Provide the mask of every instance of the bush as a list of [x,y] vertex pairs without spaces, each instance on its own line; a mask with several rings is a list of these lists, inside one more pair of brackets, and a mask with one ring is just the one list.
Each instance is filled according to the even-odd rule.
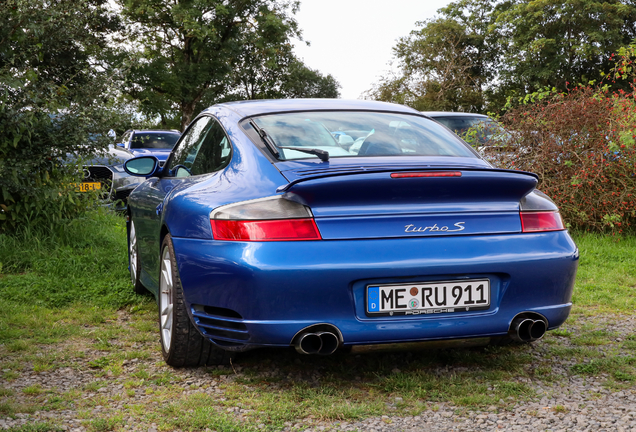
[[0,3],[0,144],[0,232],[13,232],[26,226],[59,224],[83,214],[95,197],[78,193],[74,185],[81,179],[77,167],[63,160],[69,154],[88,157],[98,148],[104,148],[107,143],[106,132],[114,126],[119,115],[112,110],[113,73],[108,72],[108,65],[114,58],[108,47],[108,35],[120,27],[118,19],[109,12],[106,0],[51,1],[39,0],[5,0]]
[[0,124],[6,132],[0,138],[0,231],[15,231],[30,225],[50,225],[79,216],[88,208],[95,199],[94,194],[83,194],[77,191],[75,185],[80,182],[80,171],[73,163],[65,164],[66,152],[75,153],[80,142],[88,143],[88,134],[72,115],[58,120],[37,107],[28,111],[12,109],[3,104],[0,107]]
[[[610,92],[608,86],[578,85],[565,94],[549,90],[526,97],[521,105],[508,111],[501,119],[509,133],[494,159],[501,167],[536,172],[540,180],[538,188],[555,200],[567,224],[574,228],[595,231],[608,231],[619,233],[633,229],[636,223],[636,81],[631,81],[632,87],[630,92],[621,91]],[[609,79],[634,79],[632,63],[636,47],[632,45],[631,50],[623,51]]]

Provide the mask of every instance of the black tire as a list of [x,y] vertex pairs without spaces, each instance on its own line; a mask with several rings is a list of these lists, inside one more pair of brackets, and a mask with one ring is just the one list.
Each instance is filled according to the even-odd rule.
[[131,217],[129,224],[128,233],[128,245],[129,265],[129,269],[134,292],[138,294],[148,294],[147,290],[140,280],[140,263],[136,233],[134,225]]
[[200,334],[196,327],[192,323],[187,311],[182,288],[177,268],[171,236],[167,234],[163,241],[161,249],[161,263],[159,291],[157,297],[162,353],[167,364],[174,367],[185,367],[209,365],[224,365],[229,364],[232,358],[232,353],[225,351],[213,344]]

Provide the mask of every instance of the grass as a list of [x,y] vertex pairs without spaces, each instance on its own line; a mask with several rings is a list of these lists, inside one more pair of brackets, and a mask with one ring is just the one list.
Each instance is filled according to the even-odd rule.
[[608,313],[634,313],[636,309],[636,236],[631,236],[619,238],[594,234],[575,234],[574,238],[580,251],[580,260],[575,290],[573,296],[573,302],[580,311]]
[[125,224],[123,218],[101,210],[84,218],[71,221],[67,226],[55,232],[27,229],[13,236],[0,235],[0,261],[3,274],[0,283],[0,295],[4,301],[25,305],[25,312],[36,306],[46,308],[67,306],[76,303],[92,305],[89,314],[95,323],[101,322],[102,314],[99,308],[115,309],[138,301],[129,288],[127,266],[121,264],[127,262]]
[[[163,364],[157,339],[156,308],[152,297],[133,295],[126,268],[126,235],[123,217],[99,211],[59,232],[24,231],[13,236],[0,235],[0,352],[0,417],[9,417],[37,411],[73,411],[87,431],[121,430],[131,421],[148,429],[153,423],[160,430],[268,431],[301,424],[306,428],[319,421],[350,422],[374,416],[416,415],[451,406],[458,410],[506,411],[519,402],[538,400],[532,383],[560,386],[566,382],[560,365],[568,364],[567,376],[598,381],[609,389],[633,389],[636,385],[636,335],[622,335],[605,320],[597,322],[595,317],[615,314],[632,315],[636,314],[636,237],[612,238],[586,234],[574,235],[581,255],[572,314],[567,323],[534,345],[353,355],[340,353],[327,357],[303,357],[290,350],[262,350],[246,353],[230,368],[171,369]],[[36,383],[19,386],[23,374],[49,374],[66,369],[89,377],[76,388],[63,390]],[[61,430],[61,423],[33,422],[14,431]],[[567,413],[567,407],[553,406],[555,413]],[[115,386],[121,388],[114,396],[104,391]]]
[[50,423],[35,423],[37,424],[32,424],[6,429],[7,432],[63,432],[63,429],[54,425]]

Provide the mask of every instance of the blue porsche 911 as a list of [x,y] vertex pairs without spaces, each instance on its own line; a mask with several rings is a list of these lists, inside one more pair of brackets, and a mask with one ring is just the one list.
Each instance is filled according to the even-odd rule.
[[300,353],[329,355],[339,349],[357,350],[419,342],[488,344],[512,340],[530,342],[562,324],[569,314],[579,255],[554,203],[536,188],[537,178],[533,173],[495,169],[447,128],[408,107],[380,102],[306,99],[233,102],[215,105],[201,113],[187,128],[162,168],[152,155],[131,159],[124,164],[127,173],[146,178],[128,198],[129,268],[136,292],[151,291],[157,298],[163,356],[170,366],[187,366],[225,363],[237,352],[263,347],[295,347]]

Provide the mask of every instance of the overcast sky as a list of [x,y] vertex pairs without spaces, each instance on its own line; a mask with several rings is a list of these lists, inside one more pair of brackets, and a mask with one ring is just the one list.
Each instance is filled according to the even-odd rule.
[[300,10],[296,16],[305,40],[312,44],[308,47],[302,42],[296,42],[295,52],[310,68],[319,70],[322,74],[332,74],[341,84],[341,97],[345,99],[356,99],[367,90],[388,70],[393,48],[398,38],[408,35],[410,31],[415,29],[415,22],[434,17],[438,9],[448,4],[451,0],[301,0]]

